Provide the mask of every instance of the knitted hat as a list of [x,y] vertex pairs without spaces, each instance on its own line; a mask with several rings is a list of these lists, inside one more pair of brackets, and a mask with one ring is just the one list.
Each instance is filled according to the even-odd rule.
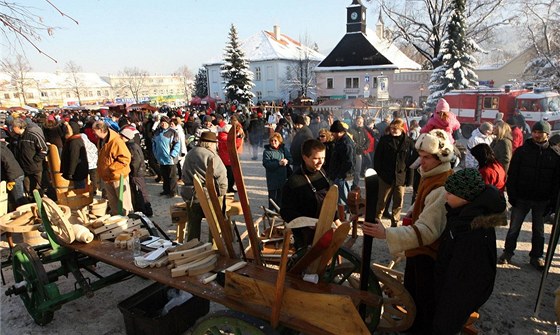
[[551,128],[550,124],[546,121],[537,121],[533,126],[531,130],[534,131],[544,132],[545,133],[550,134],[551,130]]
[[440,129],[434,129],[427,133],[421,134],[416,141],[415,148],[420,151],[421,150],[433,154],[437,155],[438,159],[442,162],[450,162],[454,157],[454,153],[453,146],[449,140],[448,136],[446,132]]
[[466,168],[455,173],[449,176],[445,184],[445,190],[467,201],[471,202],[483,192],[485,188],[485,183],[479,171],[473,168]]
[[330,128],[330,132],[337,133],[342,132],[346,132],[347,130],[344,126],[341,121],[337,120],[335,121],[334,121]]
[[438,103],[436,107],[436,114],[441,111],[442,112],[449,112],[450,110],[449,104],[448,103],[445,99],[441,98]]

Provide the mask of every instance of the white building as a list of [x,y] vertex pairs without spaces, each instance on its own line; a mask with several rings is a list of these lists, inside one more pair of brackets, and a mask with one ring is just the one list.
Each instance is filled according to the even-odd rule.
[[[255,95],[255,103],[262,101],[288,101],[297,97],[302,92],[298,87],[298,78],[293,74],[295,70],[300,68],[300,64],[308,62],[309,74],[313,75],[311,70],[324,58],[322,54],[281,33],[279,26],[274,26],[273,32],[261,31],[241,43],[241,47],[249,64],[249,68],[254,74],[254,81],[255,87],[251,90]],[[208,75],[208,93],[214,98],[218,97],[223,101],[225,100],[224,85],[220,67],[223,63],[223,56],[205,64]],[[314,81],[312,77],[312,88],[307,92],[310,97],[314,98]]]

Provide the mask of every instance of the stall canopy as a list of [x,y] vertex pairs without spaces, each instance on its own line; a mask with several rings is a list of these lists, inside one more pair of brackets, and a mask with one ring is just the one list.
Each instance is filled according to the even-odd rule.
[[221,100],[218,98],[213,98],[208,95],[208,96],[205,97],[201,99],[201,104],[203,104],[207,105],[213,110],[217,109],[216,108],[216,101]]
[[151,111],[152,112],[157,111],[157,107],[152,106],[148,104],[133,104],[126,108],[130,111],[145,110]]
[[190,104],[193,105],[199,105],[201,104],[201,100],[202,100],[200,97],[196,96],[194,97],[190,100]]

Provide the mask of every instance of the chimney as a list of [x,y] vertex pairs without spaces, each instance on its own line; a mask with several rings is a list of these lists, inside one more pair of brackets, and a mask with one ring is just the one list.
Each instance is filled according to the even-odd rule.
[[280,32],[280,27],[278,25],[274,25],[273,28],[273,34],[275,39],[279,41],[281,39]]

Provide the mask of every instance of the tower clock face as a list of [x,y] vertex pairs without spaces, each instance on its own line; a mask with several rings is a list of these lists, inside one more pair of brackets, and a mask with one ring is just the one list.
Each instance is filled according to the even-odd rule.
[[358,17],[358,13],[356,12],[352,12],[350,18],[351,16],[351,19],[355,21]]

